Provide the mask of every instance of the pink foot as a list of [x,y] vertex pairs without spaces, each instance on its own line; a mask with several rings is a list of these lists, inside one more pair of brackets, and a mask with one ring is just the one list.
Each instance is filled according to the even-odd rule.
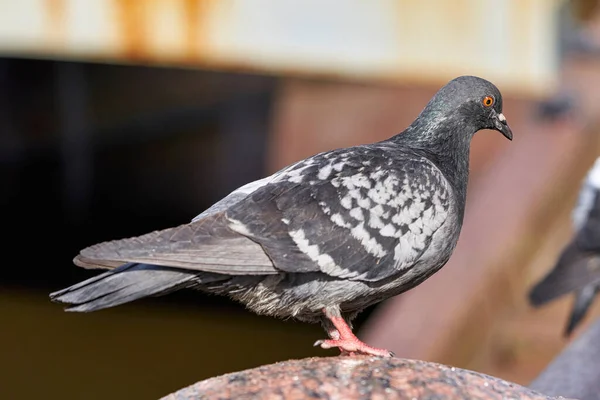
[[334,316],[330,314],[324,309],[323,311],[325,315],[331,322],[335,328],[327,331],[331,339],[327,340],[318,340],[314,345],[326,349],[338,347],[343,355],[361,354],[370,355],[381,357],[391,357],[395,355],[389,350],[372,347],[359,340],[353,333],[352,330],[345,320],[340,316]]
[[381,357],[392,357],[395,355],[389,350],[372,347],[359,340],[358,338],[354,337],[355,338],[332,340],[334,339],[326,340],[319,340],[315,342],[315,346],[319,346],[322,348],[327,349],[336,347],[339,348],[343,355],[363,354]]

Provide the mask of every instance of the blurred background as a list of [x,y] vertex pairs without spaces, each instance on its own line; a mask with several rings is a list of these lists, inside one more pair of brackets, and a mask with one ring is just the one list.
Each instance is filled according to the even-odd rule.
[[[0,0],[0,197],[2,229],[0,283],[0,399],[156,398],[205,378],[286,359],[338,354],[311,347],[325,335],[321,327],[253,315],[229,300],[196,292],[181,292],[90,314],[66,314],[47,294],[95,274],[75,267],[71,261],[81,248],[101,241],[127,237],[184,223],[235,188],[319,151],[381,140],[404,130],[439,87],[460,74],[478,75],[494,82],[504,94],[504,112],[516,137],[511,144],[496,132],[482,131],[473,139],[469,193],[465,221],[457,251],[444,269],[418,288],[364,312],[355,323],[359,336],[374,345],[389,347],[399,356],[441,362],[482,372],[527,385],[569,341],[561,336],[572,299],[567,297],[537,311],[526,304],[526,290],[549,269],[571,234],[570,214],[582,178],[600,152],[600,12],[597,1],[525,0],[383,0],[378,2],[227,0]],[[597,303],[576,334],[600,314]]]

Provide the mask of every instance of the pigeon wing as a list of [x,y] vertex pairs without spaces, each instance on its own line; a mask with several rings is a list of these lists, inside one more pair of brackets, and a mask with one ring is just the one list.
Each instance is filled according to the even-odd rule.
[[430,244],[434,233],[445,223],[450,211],[451,188],[440,171],[427,159],[408,154],[392,154],[383,147],[362,146],[348,150],[319,154],[295,165],[261,188],[230,208],[226,213],[231,222],[231,228],[261,244],[278,269],[289,272],[319,271],[335,277],[368,281],[378,281],[407,270],[418,261]]
[[77,265],[87,268],[112,268],[127,263],[139,263],[201,271],[240,275],[249,274],[275,274],[279,272],[259,245],[246,237],[230,230],[227,226],[228,222],[222,213],[217,212],[205,218],[180,226],[150,233],[137,237],[106,242],[83,249],[74,261]]

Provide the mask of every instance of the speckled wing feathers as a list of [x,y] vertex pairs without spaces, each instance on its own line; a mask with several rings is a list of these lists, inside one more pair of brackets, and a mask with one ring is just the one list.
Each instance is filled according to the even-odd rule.
[[350,150],[322,153],[296,164],[279,175],[271,182],[228,210],[227,215],[234,224],[229,226],[261,244],[278,269],[290,272],[322,271],[331,276],[368,281],[379,281],[411,267],[418,261],[428,247],[435,231],[441,227],[450,212],[451,189],[440,171],[428,160],[413,155],[393,153],[394,150],[373,146],[364,146]]

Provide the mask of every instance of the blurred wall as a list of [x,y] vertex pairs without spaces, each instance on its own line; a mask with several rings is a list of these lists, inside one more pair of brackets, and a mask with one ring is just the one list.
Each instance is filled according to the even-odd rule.
[[0,52],[31,57],[72,58],[90,60],[179,65],[242,71],[256,71],[289,75],[310,75],[391,82],[424,81],[439,84],[465,72],[486,76],[506,88],[527,93],[547,94],[556,81],[557,65],[555,42],[557,23],[555,16],[561,0],[501,0],[490,2],[475,0],[383,0],[375,2],[344,2],[343,8],[336,0],[307,0],[300,5],[292,0],[271,1],[267,0],[143,0],[26,0],[22,1],[0,0]]

